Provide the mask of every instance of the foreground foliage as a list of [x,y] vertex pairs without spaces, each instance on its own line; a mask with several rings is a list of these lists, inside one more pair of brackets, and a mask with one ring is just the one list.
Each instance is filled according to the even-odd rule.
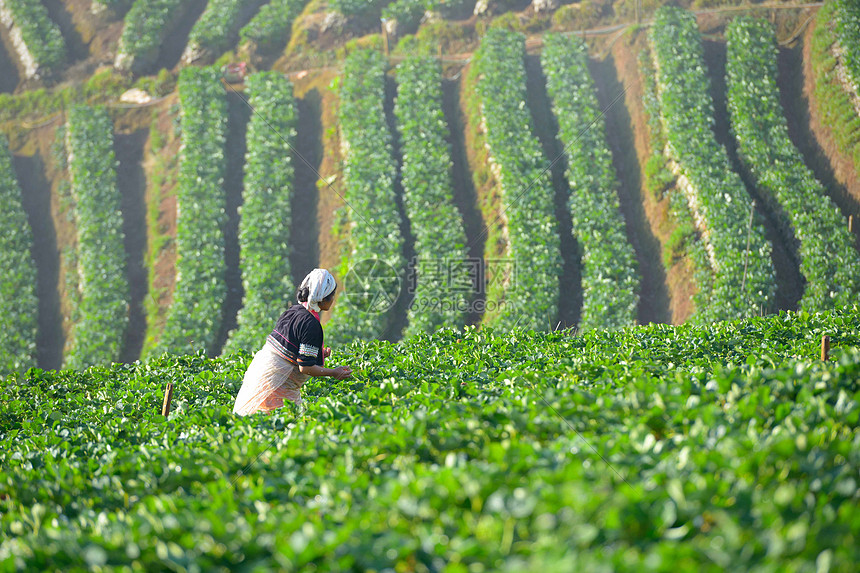
[[187,354],[201,348],[210,353],[216,353],[215,341],[222,322],[222,308],[226,294],[226,275],[224,226],[226,219],[226,197],[223,188],[227,118],[227,102],[218,69],[189,67],[182,70],[179,80],[179,97],[181,105],[181,147],[177,190],[176,277],[172,304],[155,353]]
[[634,251],[627,238],[624,219],[621,213],[612,156],[606,141],[605,129],[593,82],[587,67],[588,55],[585,43],[562,35],[547,35],[541,58],[555,117],[559,125],[558,138],[567,159],[566,175],[571,189],[568,203],[573,233],[582,251],[582,276],[583,304],[580,324],[581,328],[617,327],[634,325],[637,316],[639,279]]
[[290,272],[290,235],[292,224],[291,203],[294,199],[293,176],[290,142],[295,140],[296,111],[291,82],[281,74],[276,72],[263,72],[249,76],[246,82],[246,92],[254,112],[248,125],[241,217],[239,224],[240,263],[244,294],[243,305],[237,316],[237,328],[231,332],[225,347],[225,353],[243,349],[250,351],[255,350],[262,345],[285,305],[286,299],[295,291]]
[[[823,314],[788,314],[701,327],[656,325],[584,334],[444,330],[399,344],[355,342],[333,357],[354,367],[355,381],[311,380],[304,389],[309,412],[298,418],[291,409],[239,419],[230,412],[249,354],[207,361],[202,355],[157,358],[145,363],[93,368],[85,372],[30,372],[7,379],[0,388],[0,540],[0,562],[7,568],[132,567],[136,569],[272,569],[464,571],[478,570],[529,571],[613,570],[618,571],[853,571],[859,557],[860,501],[857,477],[860,466],[860,307]],[[157,414],[166,382],[175,383],[173,410],[168,421]],[[822,333],[832,336],[832,360],[820,362],[818,349]]]
[[129,320],[129,286],[127,277],[121,199],[117,179],[112,120],[105,108],[81,106],[71,109],[66,130],[68,162],[75,216],[78,306],[72,310],[73,323],[67,344],[65,366],[77,369],[119,360]]
[[678,175],[684,178],[681,185],[708,254],[712,273],[711,281],[700,280],[697,298],[697,320],[707,320],[758,315],[762,307],[770,308],[775,294],[775,275],[771,260],[771,246],[765,237],[762,222],[753,218],[750,226],[751,200],[740,178],[731,168],[725,149],[715,139],[712,129],[715,121],[713,103],[708,90],[708,78],[705,72],[701,39],[695,18],[691,13],[671,6],[658,10],[650,36],[657,70],[658,95],[668,143],[667,150],[670,158],[677,162]]
[[786,119],[778,97],[776,47],[772,29],[767,21],[748,18],[736,18],[727,27],[728,56],[727,62],[728,106],[732,120],[732,128],[738,143],[740,155],[751,172],[770,207],[777,213],[785,234],[797,240],[801,271],[806,281],[801,307],[813,311],[844,306],[860,297],[860,258],[854,246],[854,237],[848,230],[846,221],[821,184],[804,164],[802,156],[790,140]]
[[33,245],[33,233],[22,204],[22,192],[16,177],[6,137],[0,135],[0,202],[4,206],[0,211],[0,377],[14,371],[21,371],[36,365],[37,351],[36,347],[38,308],[36,289],[37,271],[31,252]]

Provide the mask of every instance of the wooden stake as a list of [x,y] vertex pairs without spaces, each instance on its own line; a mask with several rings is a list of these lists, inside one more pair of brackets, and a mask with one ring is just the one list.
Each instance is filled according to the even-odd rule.
[[827,361],[830,348],[830,338],[827,334],[822,336],[821,351],[821,361]]
[[173,390],[173,384],[168,382],[165,392],[164,399],[161,412],[164,417],[168,417],[170,412],[171,403]]
[[853,226],[854,218],[853,214],[849,215],[848,224],[848,229],[849,233],[853,233]]

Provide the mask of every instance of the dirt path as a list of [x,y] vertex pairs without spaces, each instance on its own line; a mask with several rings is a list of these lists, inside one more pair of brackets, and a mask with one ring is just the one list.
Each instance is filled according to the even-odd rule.
[[160,52],[153,67],[154,72],[163,69],[173,70],[179,62],[187,44],[190,32],[206,7],[208,0],[186,0],[181,7],[181,11],[175,20],[167,24],[170,30],[162,44]]
[[[299,159],[295,163],[297,168],[295,193],[293,205],[306,210],[294,211],[292,236],[296,238],[296,233],[316,234],[316,237],[303,237],[302,241],[293,246],[293,274],[297,278],[296,287],[308,272],[317,267],[330,269],[340,281],[339,288],[343,285],[337,271],[341,262],[342,246],[340,238],[333,235],[333,228],[340,215],[346,207],[343,201],[343,185],[339,166],[341,161],[336,120],[338,101],[337,93],[329,88],[336,74],[330,71],[309,77],[297,78],[294,82],[294,93],[301,106],[319,111],[312,118],[300,118],[297,150],[310,164],[313,169]],[[315,219],[303,219],[298,216],[299,211],[315,215]],[[309,250],[304,253],[299,252],[300,244],[309,245]],[[331,313],[322,313],[323,325],[328,321]],[[289,299],[293,300],[295,293],[288,293]]]
[[[407,266],[404,272],[400,295],[390,311],[390,317],[389,326],[379,339],[395,342],[402,338],[402,334],[408,322],[407,311],[414,299],[415,286],[410,278],[412,274],[409,269],[416,259],[415,239],[411,231],[411,223],[405,209],[404,200],[404,191],[402,185],[402,178],[399,167],[402,163],[397,122],[394,112],[394,101],[397,91],[396,81],[390,76],[386,76],[385,85],[385,113],[393,144],[392,152],[397,168],[396,178],[394,182],[395,202],[401,219],[400,231],[404,240],[403,253]],[[420,253],[425,257],[429,253]]]
[[749,194],[755,201],[758,219],[764,226],[766,238],[772,245],[772,263],[775,270],[777,288],[774,302],[776,308],[762,310],[766,313],[782,310],[797,310],[799,301],[803,293],[805,281],[799,270],[799,258],[796,239],[783,233],[780,229],[776,214],[767,208],[753,177],[743,165],[738,155],[737,143],[730,132],[730,122],[726,100],[726,43],[705,40],[703,44],[706,64],[709,69],[711,94],[714,104],[716,123],[714,129],[714,134],[718,142],[726,148],[731,168],[739,174]]
[[[468,162],[465,138],[466,125],[460,108],[460,80],[443,80],[443,111],[449,130],[449,144],[451,152],[453,200],[462,217],[468,249],[467,256],[474,261],[482,260],[485,247],[486,231],[477,200],[477,196]],[[472,312],[467,315],[467,324],[473,325],[480,323],[482,315],[477,309],[482,308],[485,301],[485,293],[479,291],[479,284],[474,284],[474,294]]]
[[123,362],[133,362],[140,357],[146,333],[146,317],[143,303],[148,291],[148,276],[144,261],[147,245],[146,200],[146,178],[142,163],[144,150],[149,134],[149,129],[142,128],[128,133],[116,132],[114,139],[114,149],[118,163],[117,174],[118,187],[121,195],[121,207],[123,218],[123,228],[130,298],[129,321],[124,344],[119,358]]
[[[319,264],[320,257],[318,207],[320,193],[317,184],[319,180],[318,173],[321,166],[323,154],[322,111],[322,100],[319,90],[312,89],[296,100],[298,116],[297,123],[297,136],[294,144],[298,154],[294,153],[292,159],[294,167],[294,187],[291,213],[292,217],[290,236],[291,253],[290,262],[293,284],[297,288],[305,276]],[[284,293],[285,299],[293,299],[294,292]]]
[[566,160],[562,155],[563,149],[557,139],[558,126],[553,114],[551,104],[546,89],[546,79],[542,71],[540,56],[528,54],[525,58],[525,68],[527,76],[527,98],[537,137],[542,147],[546,161],[552,165],[550,169],[551,180],[554,193],[554,204],[560,242],[562,265],[559,287],[558,315],[550,326],[553,330],[557,327],[564,329],[576,326],[580,322],[583,297],[581,258],[581,250],[572,230],[571,218],[568,205],[570,186],[565,174]]
[[627,236],[636,254],[639,273],[641,277],[640,296],[637,318],[639,324],[671,322],[670,299],[666,284],[666,274],[662,261],[660,244],[650,225],[643,206],[642,181],[635,146],[635,141],[630,113],[622,100],[611,106],[613,101],[624,89],[617,76],[614,58],[610,55],[605,61],[590,60],[590,70],[596,85],[599,105],[605,112],[607,141],[613,156],[613,163],[619,184],[618,191],[621,210],[625,220]]
[[67,49],[67,66],[71,66],[77,62],[85,60],[89,57],[89,50],[81,35],[78,31],[73,20],[73,15],[69,10],[69,6],[60,0],[43,0],[43,4],[47,10],[49,16],[52,21],[56,23],[64,39]]
[[0,93],[13,93],[18,86],[21,80],[17,55],[12,45],[8,34],[8,30],[4,26],[0,25]]
[[240,248],[238,238],[239,215],[238,210],[242,203],[247,127],[251,114],[251,110],[244,99],[244,95],[235,91],[229,91],[227,95],[228,109],[228,127],[225,148],[226,165],[223,186],[226,199],[226,222],[224,226],[226,271],[225,278],[227,289],[226,296],[223,304],[221,326],[212,350],[214,356],[220,355],[230,330],[235,329],[237,325],[237,314],[242,305],[244,295],[240,263]]
[[[644,90],[640,76],[637,58],[641,50],[645,49],[645,34],[637,34],[613,45],[612,54],[616,76],[625,89],[624,104],[629,116],[632,129],[632,142],[639,168],[639,180],[644,182],[644,167],[651,153],[651,145],[643,103]],[[655,269],[649,269],[654,275],[653,279],[657,281],[662,267],[665,274],[665,292],[668,297],[668,315],[672,324],[682,324],[696,311],[693,299],[696,289],[692,265],[688,260],[683,259],[673,262],[669,268],[664,268],[661,260]],[[638,192],[648,225],[640,228],[649,228],[660,244],[651,247],[662,251],[674,229],[669,212],[669,199],[665,198],[657,200],[644,187],[630,193]],[[660,285],[653,285],[657,306],[650,310],[660,319]],[[642,246],[647,245],[647,234]]]
[[52,216],[51,197],[51,185],[45,176],[45,164],[38,152],[31,156],[13,155],[13,164],[22,192],[22,203],[34,236],[32,255],[36,265],[38,307],[37,364],[41,369],[59,369],[62,364],[63,349],[65,342],[63,330],[63,318],[58,287],[60,271],[60,260],[57,238]]

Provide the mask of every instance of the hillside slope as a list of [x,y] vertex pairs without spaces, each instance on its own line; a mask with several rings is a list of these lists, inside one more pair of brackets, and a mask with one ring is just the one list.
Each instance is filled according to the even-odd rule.
[[[544,13],[529,3],[494,2],[488,14],[446,13],[420,24],[414,34],[401,30],[398,42],[354,14],[342,20],[331,16],[334,7],[350,4],[280,0],[264,13],[285,9],[277,23],[291,40],[285,46],[275,42],[262,51],[248,45],[249,31],[219,56],[217,63],[243,59],[251,71],[270,68],[291,80],[296,98],[298,132],[291,159],[296,171],[294,218],[290,239],[290,279],[296,283],[315,265],[336,269],[342,287],[346,281],[350,224],[371,218],[356,216],[346,197],[340,99],[345,80],[342,59],[358,46],[388,51],[385,111],[397,150],[400,125],[394,115],[394,68],[407,54],[430,53],[442,61],[443,115],[452,161],[453,198],[466,233],[466,244],[452,246],[471,255],[461,263],[471,275],[471,289],[435,301],[463,300],[462,321],[477,325],[494,319],[488,308],[498,281],[515,282],[525,289],[553,267],[534,269],[534,255],[506,261],[507,218],[517,211],[499,199],[474,93],[472,54],[491,28],[510,28],[526,35],[524,59],[528,88],[526,101],[532,134],[540,143],[538,168],[553,180],[539,192],[552,192],[561,241],[549,254],[562,260],[558,302],[538,318],[544,328],[582,326],[583,295],[592,285],[582,284],[584,260],[565,198],[570,189],[566,160],[561,157],[560,130],[541,83],[547,78],[540,64],[545,31],[567,35],[588,26],[589,64],[609,148],[617,186],[606,186],[623,213],[625,236],[633,248],[641,277],[637,321],[681,323],[710,313],[693,302],[702,289],[692,257],[702,230],[674,215],[680,180],[659,164],[666,144],[651,132],[640,55],[648,46],[650,7],[641,26],[627,26],[636,16],[622,6],[602,5],[590,16],[582,5],[565,5]],[[94,16],[87,0],[52,1],[48,7],[74,52],[64,76],[18,85],[14,95],[0,94],[0,123],[6,132],[30,220],[38,222],[33,253],[37,268],[39,301],[38,366],[53,369],[63,364],[62,347],[78,310],[74,295],[75,223],[69,219],[68,172],[57,152],[69,103],[81,101],[106,106],[113,121],[131,299],[121,361],[132,361],[153,351],[169,315],[177,282],[177,177],[181,174],[182,108],[176,96],[182,46],[168,45],[170,66],[150,75],[125,74],[104,65],[113,63],[120,28],[129,15],[117,7]],[[695,95],[713,98],[716,112],[712,129],[718,143],[728,148],[731,169],[744,174],[732,145],[732,129],[725,105],[725,25],[740,12],[772,20],[777,40],[791,47],[779,47],[779,99],[788,116],[789,135],[827,194],[840,207],[835,221],[855,216],[854,235],[860,238],[860,200],[843,183],[856,179],[855,168],[833,153],[822,156],[815,144],[823,134],[819,102],[804,94],[816,69],[803,32],[815,23],[816,7],[784,3],[743,9],[726,6],[696,12],[705,58],[704,74],[712,87]],[[234,326],[243,291],[237,239],[245,173],[245,132],[251,116],[257,116],[241,82],[223,86],[230,117],[221,184],[228,199],[223,268],[209,277],[226,295],[209,332],[180,332],[177,339],[206,345],[210,357],[220,353],[229,330]],[[773,254],[758,261],[748,253],[736,260],[737,272],[722,283],[750,287],[741,270],[773,265],[776,278],[776,297],[770,305],[745,303],[745,314],[763,314],[796,309],[804,288],[792,239],[775,232],[772,217],[758,201],[756,218],[763,220]],[[415,262],[408,259],[399,276],[403,282],[386,339],[399,340],[404,331]],[[525,180],[511,194],[515,208],[528,196],[533,211],[542,199]],[[118,102],[119,95],[133,85],[156,97],[145,103]],[[204,8],[202,1],[172,25],[191,30]],[[393,188],[397,206],[404,204],[400,182],[404,159],[398,156]],[[293,295],[291,290],[266,295],[286,302]],[[757,197],[754,183],[745,177],[743,191]],[[587,323],[597,327],[604,318],[598,310]],[[744,233],[747,219],[732,223]],[[608,281],[600,269],[589,276]],[[270,128],[267,135],[279,140],[282,135]],[[38,208],[50,203],[50,217]],[[510,165],[521,160],[514,151]]]

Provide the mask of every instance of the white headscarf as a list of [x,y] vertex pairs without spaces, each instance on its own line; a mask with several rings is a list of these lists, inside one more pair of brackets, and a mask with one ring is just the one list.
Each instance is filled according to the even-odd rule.
[[319,302],[331,294],[336,289],[336,281],[330,272],[326,269],[316,268],[305,277],[300,286],[300,290],[305,287],[309,288],[308,300],[306,304],[307,308],[316,312],[320,312]]

